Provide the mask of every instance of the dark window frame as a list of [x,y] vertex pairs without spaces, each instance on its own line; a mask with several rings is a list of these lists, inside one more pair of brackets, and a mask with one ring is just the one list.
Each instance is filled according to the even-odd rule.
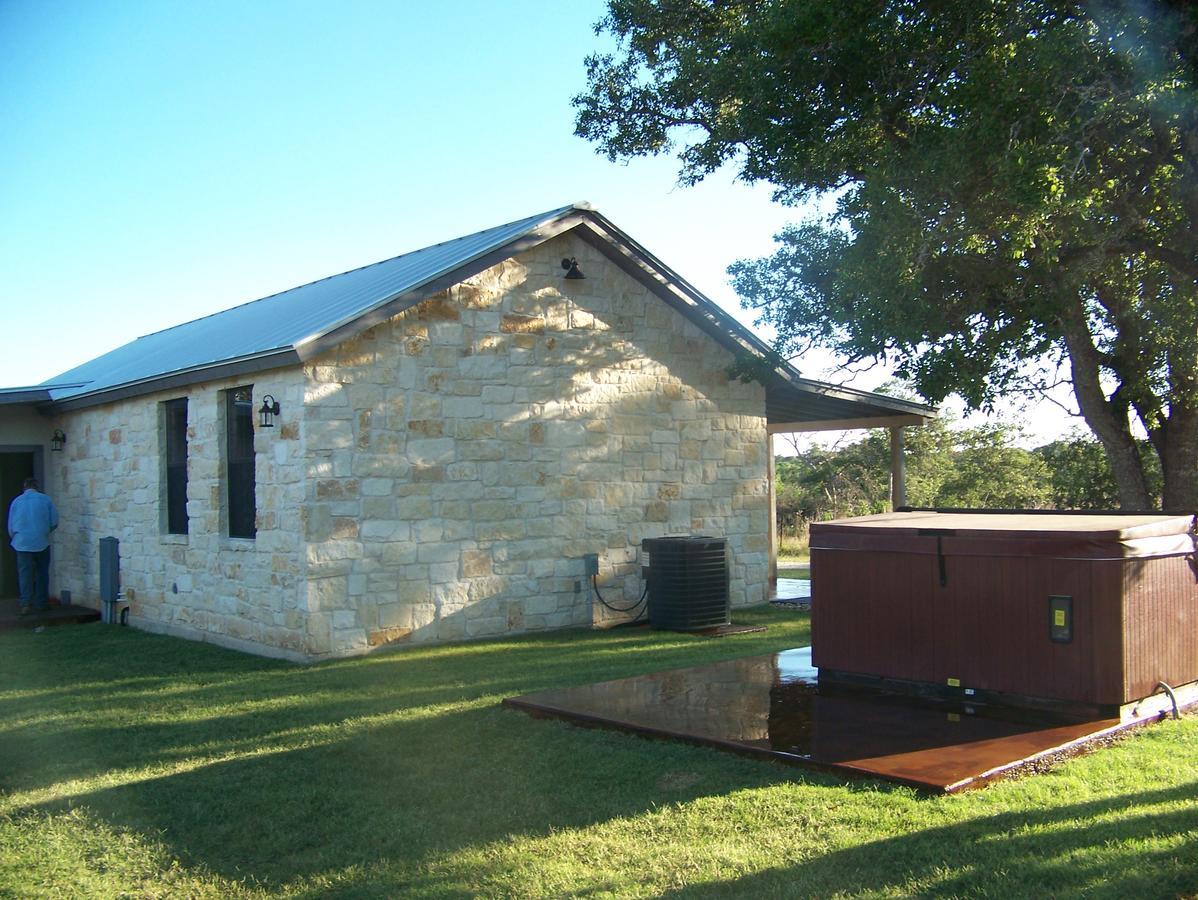
[[228,537],[253,540],[256,536],[256,474],[255,467],[253,390],[251,386],[242,386],[225,391],[224,423],[225,435],[225,487]]
[[187,510],[188,466],[188,398],[178,398],[163,402],[163,468],[165,511],[165,530],[166,534],[185,535],[189,534],[189,522]]

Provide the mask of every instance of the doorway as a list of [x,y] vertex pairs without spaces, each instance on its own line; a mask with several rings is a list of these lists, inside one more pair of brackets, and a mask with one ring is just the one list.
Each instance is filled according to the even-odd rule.
[[37,477],[40,448],[20,449],[0,448],[0,516],[4,523],[3,539],[0,544],[0,599],[11,599],[19,596],[16,555],[9,542],[7,532],[7,517],[9,507],[13,500],[23,492],[23,481],[29,477]]

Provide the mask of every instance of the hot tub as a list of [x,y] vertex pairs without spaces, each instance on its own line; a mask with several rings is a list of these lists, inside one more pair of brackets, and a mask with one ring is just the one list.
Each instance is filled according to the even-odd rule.
[[1198,585],[1192,515],[1164,515],[910,511],[817,523],[811,527],[813,661],[824,678],[869,681],[943,693],[994,697],[1032,705],[1041,700],[1110,712],[1159,691],[1160,681],[1174,687],[1198,680]]

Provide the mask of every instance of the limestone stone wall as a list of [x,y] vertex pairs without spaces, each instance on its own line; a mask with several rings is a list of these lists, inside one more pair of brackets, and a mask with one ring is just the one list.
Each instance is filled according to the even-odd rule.
[[[143,627],[282,655],[306,656],[306,617],[302,609],[304,550],[299,520],[305,493],[300,421],[304,391],[300,369],[292,367],[145,396],[63,414],[57,423],[69,434],[65,452],[47,454],[49,489],[60,510],[61,525],[54,539],[52,580],[56,589],[70,589],[74,602],[99,607],[98,540],[112,535],[120,541],[121,583],[129,599],[133,622]],[[268,392],[281,401],[283,411],[275,428],[255,431],[257,534],[254,540],[228,539],[224,509],[224,390],[253,383],[255,401]],[[167,535],[161,442],[161,402],[182,397],[188,400],[188,535]]]
[[[54,423],[69,435],[65,453],[47,454],[47,485],[63,515],[55,542],[54,587],[98,606],[98,539],[111,534],[121,541],[122,580],[136,625],[298,659],[342,655],[396,642],[471,638],[592,623],[607,616],[592,600],[581,557],[598,553],[603,595],[618,604],[640,596],[639,545],[643,537],[706,533],[728,539],[733,603],[765,599],[768,522],[763,388],[727,379],[730,353],[586,243],[568,234],[488,270],[303,365],[66,412]],[[223,390],[253,383],[255,404],[268,392],[283,404],[276,427],[255,434],[258,531],[253,541],[225,537]],[[180,397],[189,399],[188,535],[166,535],[161,402]],[[576,255],[586,280],[564,280],[560,260]]]
[[[515,257],[350,340],[304,367],[302,438],[306,476],[301,517],[306,554],[306,650],[313,655],[352,653],[395,641],[470,638],[591,623],[597,617],[583,574],[582,555],[599,553],[603,595],[618,604],[637,599],[642,589],[638,557],[641,538],[669,534],[707,534],[728,538],[733,603],[755,603],[765,599],[768,521],[764,392],[760,385],[728,380],[729,354],[688,320],[584,242],[569,233]],[[586,280],[564,280],[560,260],[577,256]]]

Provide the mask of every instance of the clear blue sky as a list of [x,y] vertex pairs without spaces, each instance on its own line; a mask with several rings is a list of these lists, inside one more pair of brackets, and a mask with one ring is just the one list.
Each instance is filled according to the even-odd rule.
[[[0,0],[0,294],[4,331],[0,386],[34,384],[146,333],[405,251],[585,199],[743,321],[724,271],[735,258],[767,255],[778,228],[801,213],[771,203],[768,188],[742,185],[722,173],[693,188],[676,187],[676,163],[668,157],[613,165],[574,135],[570,98],[584,87],[584,56],[602,47],[592,28],[605,9],[601,0],[506,0],[502,2],[186,2],[61,2]],[[837,379],[823,359],[798,366],[807,376]]]

